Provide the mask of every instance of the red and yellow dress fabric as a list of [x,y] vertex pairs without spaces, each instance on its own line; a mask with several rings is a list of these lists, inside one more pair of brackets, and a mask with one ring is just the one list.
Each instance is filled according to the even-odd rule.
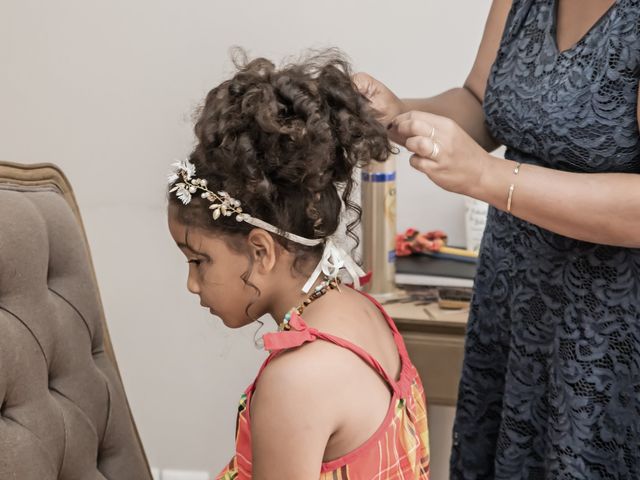
[[264,345],[271,353],[262,366],[258,376],[241,397],[236,429],[236,453],[226,468],[217,476],[215,480],[249,480],[252,474],[250,416],[251,397],[260,374],[274,357],[284,351],[315,341],[327,341],[351,351],[362,359],[388,383],[392,392],[392,397],[386,417],[376,432],[362,445],[353,451],[339,458],[322,464],[317,477],[322,480],[429,480],[429,448],[426,403],[423,387],[417,371],[409,358],[404,342],[393,321],[378,302],[367,296],[382,312],[392,332],[401,360],[401,373],[397,381],[390,378],[378,362],[363,349],[348,341],[309,327],[300,316],[294,313],[289,322],[290,330],[263,335]]

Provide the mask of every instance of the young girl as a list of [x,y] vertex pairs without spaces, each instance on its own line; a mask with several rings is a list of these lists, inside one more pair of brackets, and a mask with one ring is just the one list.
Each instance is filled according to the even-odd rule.
[[170,179],[169,229],[189,263],[188,289],[199,297],[200,304],[231,328],[246,326],[268,312],[278,324],[280,332],[263,335],[264,348],[270,352],[255,381],[241,397],[236,432],[236,454],[217,479],[428,479],[429,455],[425,401],[422,385],[394,323],[377,302],[353,288],[341,285],[339,270],[346,269],[357,288],[363,271],[331,240],[338,227],[343,205],[358,217],[347,229],[352,237],[361,210],[349,200],[355,167],[387,158],[390,148],[384,128],[374,119],[373,112],[352,83],[347,63],[334,51],[279,69],[265,59],[255,59],[209,93],[195,127],[197,143],[188,160],[176,164]]

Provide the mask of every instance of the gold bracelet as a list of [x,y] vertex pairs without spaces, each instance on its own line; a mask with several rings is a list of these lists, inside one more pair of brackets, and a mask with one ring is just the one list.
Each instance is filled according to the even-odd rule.
[[[511,214],[511,207],[512,203],[513,193],[515,189],[515,184],[511,183],[509,187],[507,203],[507,212]],[[519,171],[522,164],[521,162],[517,162],[515,167],[513,173],[516,177],[519,173]]]
[[522,164],[522,162],[517,162],[513,172],[515,174],[513,175],[518,175],[520,168]]
[[507,203],[507,212],[511,213],[511,206],[513,194],[515,188],[515,184],[511,183],[509,189]]

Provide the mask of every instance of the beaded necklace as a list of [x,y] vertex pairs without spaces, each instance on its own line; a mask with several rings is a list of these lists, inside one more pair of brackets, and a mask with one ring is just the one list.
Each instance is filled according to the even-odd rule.
[[313,293],[298,306],[293,308],[285,315],[283,320],[279,327],[279,331],[286,331],[290,330],[289,321],[294,313],[301,315],[306,307],[311,303],[326,294],[330,290],[336,289],[340,291],[339,286],[341,282],[339,278],[330,278],[326,277],[314,290]]

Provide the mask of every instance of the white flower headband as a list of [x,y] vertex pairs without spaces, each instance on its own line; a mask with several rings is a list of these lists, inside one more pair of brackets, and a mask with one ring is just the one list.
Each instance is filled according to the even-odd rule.
[[347,253],[336,245],[331,238],[321,239],[310,239],[286,232],[265,221],[255,218],[243,211],[240,201],[232,197],[225,191],[214,192],[208,189],[206,179],[194,178],[196,171],[195,166],[188,160],[173,162],[171,172],[168,178],[171,193],[175,192],[176,196],[186,205],[190,203],[194,194],[201,190],[201,198],[210,200],[213,220],[217,220],[222,216],[229,217],[235,215],[236,222],[244,222],[278,235],[296,243],[306,246],[314,246],[324,243],[325,247],[321,260],[311,276],[305,284],[302,291],[307,294],[322,272],[330,279],[337,278],[340,270],[344,267],[352,278],[355,288],[360,288],[360,278],[365,276],[364,272]]

